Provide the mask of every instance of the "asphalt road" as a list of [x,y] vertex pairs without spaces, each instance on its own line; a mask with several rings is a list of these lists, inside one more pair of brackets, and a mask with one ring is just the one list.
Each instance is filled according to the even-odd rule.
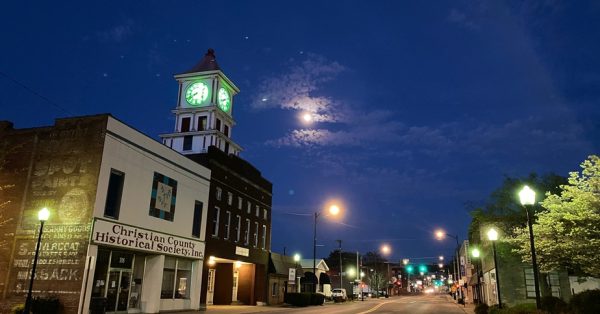
[[364,301],[347,302],[335,304],[329,303],[322,306],[315,306],[300,308],[294,308],[290,307],[282,308],[256,307],[236,308],[232,307],[214,308],[210,308],[206,313],[210,314],[233,313],[297,313],[320,314],[338,314],[349,313],[356,314],[379,313],[397,313],[424,314],[428,313],[455,314],[466,314],[462,307],[451,301],[444,295],[419,295],[417,296],[399,296],[386,299],[371,299]]

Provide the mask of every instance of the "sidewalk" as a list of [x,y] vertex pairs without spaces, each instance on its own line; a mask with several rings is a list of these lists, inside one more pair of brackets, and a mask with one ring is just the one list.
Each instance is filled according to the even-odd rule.
[[468,303],[464,305],[460,304],[458,304],[456,300],[453,299],[450,295],[446,294],[445,295],[448,301],[453,303],[458,307],[464,311],[464,313],[469,314],[474,314],[475,304],[471,303]]
[[[260,306],[238,305],[209,305],[206,311],[184,311],[171,312],[169,313],[176,314],[243,314],[264,313],[268,312],[269,313],[281,312],[282,313],[289,311],[291,309],[297,309],[298,307],[297,307],[284,304],[280,305],[268,305]],[[325,302],[324,305],[325,306],[336,304],[333,302]],[[354,302],[362,302],[360,301],[350,301],[343,304],[350,304]],[[369,299],[365,299],[365,301],[369,301]]]
[[171,312],[174,314],[233,314],[231,313],[242,314],[258,313],[269,312],[283,312],[290,308],[286,306],[260,306],[238,305],[212,305],[208,307],[206,311],[193,311]]

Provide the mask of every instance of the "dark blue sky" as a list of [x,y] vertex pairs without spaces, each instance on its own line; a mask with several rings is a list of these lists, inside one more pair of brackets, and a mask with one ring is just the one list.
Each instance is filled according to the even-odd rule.
[[[288,213],[311,213],[331,197],[342,198],[347,206],[343,224],[320,221],[320,255],[326,255],[341,237],[347,250],[372,250],[385,241],[392,245],[394,258],[432,256],[451,252],[451,242],[438,243],[432,238],[432,229],[442,227],[465,238],[469,217],[464,203],[481,203],[506,175],[521,176],[533,171],[566,174],[600,147],[600,3],[564,1],[457,1],[428,3],[400,1],[124,1],[84,3],[12,1],[3,5],[0,14],[0,71],[12,79],[0,75],[0,119],[13,121],[17,127],[48,125],[57,117],[108,112],[153,137],[173,129],[171,110],[175,105],[178,87],[171,75],[188,69],[199,61],[210,46],[215,49],[220,68],[242,89],[232,107],[238,124],[233,130],[233,138],[246,149],[242,156],[257,166],[274,185],[272,250],[298,251],[309,258],[312,246],[310,218]],[[306,110],[319,120],[305,126],[297,116]],[[10,81],[16,79],[50,100],[52,104]]]

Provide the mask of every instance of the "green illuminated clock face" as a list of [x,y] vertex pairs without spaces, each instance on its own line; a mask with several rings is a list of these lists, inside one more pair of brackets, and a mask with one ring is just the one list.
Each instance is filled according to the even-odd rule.
[[231,105],[231,98],[229,94],[225,88],[220,88],[218,92],[218,104],[219,108],[225,112],[229,112]]
[[209,93],[208,87],[205,83],[201,82],[197,82],[190,85],[187,89],[185,96],[188,103],[193,106],[199,106],[207,100]]

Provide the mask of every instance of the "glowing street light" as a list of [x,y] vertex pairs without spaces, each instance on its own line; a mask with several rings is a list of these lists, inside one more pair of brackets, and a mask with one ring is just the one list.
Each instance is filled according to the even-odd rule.
[[[313,273],[316,277],[316,258],[317,236],[317,218],[323,213],[320,211],[315,211],[314,216],[314,223],[313,228],[314,226],[313,239]],[[339,205],[335,203],[329,203],[329,206],[325,206],[327,207],[328,214],[332,216],[336,216],[340,214],[341,210]],[[316,292],[316,283],[313,289],[313,292]]]
[[409,259],[406,258],[402,260],[403,265],[407,265],[409,263]]
[[[479,271],[479,263],[475,262],[475,266],[477,281],[475,292],[475,296],[480,303],[481,301],[480,280]],[[471,251],[471,256],[475,259],[479,259],[480,255],[480,252],[478,248],[473,248]]]
[[293,258],[294,262],[298,263],[299,262],[301,258],[300,254],[296,253],[297,254],[294,254]]
[[498,233],[494,228],[490,228],[487,233],[488,239],[492,242],[493,252],[494,261],[494,265],[496,272],[496,284],[498,303],[498,308],[502,308],[500,289],[499,276],[499,271],[497,261],[496,248],[495,243],[498,239]]
[[444,260],[444,256],[439,256],[439,260],[442,261]]
[[347,273],[348,277],[355,277],[356,275],[356,270],[353,268],[351,268],[347,270]]
[[531,215],[536,215],[533,211],[530,215],[529,208],[535,204],[535,191],[525,185],[519,193],[520,201],[526,212],[527,217],[527,221],[529,232],[530,247],[531,253],[533,270],[535,290],[536,302],[536,306],[538,310],[541,309],[541,303],[539,287],[539,281],[538,274],[539,272],[537,262],[532,225],[532,220]]
[[440,269],[442,269],[444,265],[442,264],[444,263],[439,263],[438,265]]
[[[453,270],[455,279],[458,279],[459,273],[460,275],[459,268],[459,250],[460,246],[458,240],[458,235],[452,235],[447,233],[443,230],[442,229],[438,229],[434,232],[435,236],[438,240],[442,240],[447,236],[453,238],[456,242],[456,246],[454,260],[454,264],[455,266]],[[462,293],[462,289],[458,292]]]
[[391,253],[391,249],[389,245],[387,244],[383,244],[381,247],[381,253],[387,256],[388,255]]
[[29,287],[25,305],[24,312],[28,314],[30,313],[32,298],[32,289],[34,281],[37,263],[42,236],[44,224],[49,218],[51,212],[45,207],[38,212],[38,219],[40,222],[40,226],[38,238],[36,248],[32,270]]

